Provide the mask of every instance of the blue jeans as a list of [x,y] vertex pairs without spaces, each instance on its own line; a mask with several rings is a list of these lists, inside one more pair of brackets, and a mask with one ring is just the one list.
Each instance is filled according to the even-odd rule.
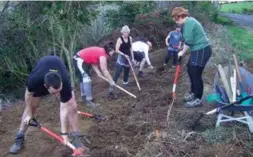
[[173,65],[176,65],[177,64],[178,56],[178,51],[168,50],[167,56],[166,57],[164,63],[167,64],[172,54],[173,54]]
[[124,77],[123,78],[124,84],[127,84],[128,83],[128,79],[129,75],[130,67],[126,67],[121,65],[117,63],[116,64],[116,71],[114,75],[113,79],[115,82],[115,84],[120,76],[122,70],[124,67]]

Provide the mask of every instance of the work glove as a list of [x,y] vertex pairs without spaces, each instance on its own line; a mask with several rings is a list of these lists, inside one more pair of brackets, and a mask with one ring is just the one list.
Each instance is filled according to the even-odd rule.
[[111,86],[114,86],[115,84],[114,80],[113,82],[112,80],[110,83]]
[[184,52],[182,51],[181,50],[178,54],[178,59],[184,55]]
[[153,69],[153,66],[151,65],[148,66],[149,69]]

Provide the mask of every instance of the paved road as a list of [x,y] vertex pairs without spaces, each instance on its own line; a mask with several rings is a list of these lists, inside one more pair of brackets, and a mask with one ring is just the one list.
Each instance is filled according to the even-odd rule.
[[241,14],[227,13],[223,13],[222,15],[226,16],[233,21],[238,24],[242,26],[244,26],[248,27],[253,28],[253,15],[245,15]]

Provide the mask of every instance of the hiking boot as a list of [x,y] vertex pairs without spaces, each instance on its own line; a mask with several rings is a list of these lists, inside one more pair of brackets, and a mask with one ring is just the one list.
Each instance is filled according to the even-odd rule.
[[202,100],[201,100],[197,98],[191,101],[189,101],[185,103],[185,107],[190,108],[202,106]]
[[110,94],[111,93],[114,91],[114,88],[111,84],[108,90]]
[[129,83],[127,82],[126,84],[124,81],[123,86],[124,88],[128,88],[129,87]]
[[69,138],[70,136],[70,143],[72,144],[77,148],[83,148],[84,150],[85,155],[88,151],[89,153],[89,148],[85,147],[81,140],[81,136],[80,132],[77,131],[75,132],[70,133]]
[[18,132],[16,135],[15,142],[12,146],[9,151],[11,154],[18,154],[24,147],[24,132]]
[[138,73],[139,77],[144,78],[144,74],[143,71],[139,71],[139,75]]
[[194,94],[193,93],[189,93],[188,95],[184,97],[184,101],[186,102],[194,100]]
[[95,103],[91,101],[88,101],[87,104],[87,106],[93,109],[95,109],[101,105]]
[[82,97],[82,101],[85,102],[86,100],[86,96],[84,95],[85,96],[80,96]]
[[111,99],[117,99],[117,97],[113,92],[109,92],[108,94],[108,98]]

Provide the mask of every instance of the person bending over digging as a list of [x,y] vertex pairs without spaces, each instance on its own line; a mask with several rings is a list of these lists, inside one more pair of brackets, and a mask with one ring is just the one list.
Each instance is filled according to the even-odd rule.
[[203,93],[203,86],[202,73],[204,69],[206,64],[211,56],[212,52],[209,40],[201,24],[194,18],[189,16],[188,10],[182,7],[175,7],[172,12],[172,16],[176,23],[180,25],[183,25],[183,31],[184,45],[183,50],[178,53],[178,56],[181,57],[185,54],[188,49],[190,48],[190,57],[188,62],[187,69],[191,84],[191,89],[189,95],[188,95],[183,99],[186,101],[185,106],[188,107],[194,107],[202,105],[202,100],[201,100]]
[[69,141],[67,131],[68,133],[67,126],[67,121],[72,127],[73,133],[71,133],[72,140],[71,142],[75,147],[80,148],[85,148],[80,139],[80,133],[78,124],[78,120],[77,105],[74,94],[71,87],[70,77],[65,65],[63,61],[60,57],[56,56],[44,56],[39,60],[27,79],[26,85],[25,98],[25,102],[26,106],[22,117],[21,124],[19,130],[16,134],[15,142],[10,149],[9,152],[13,154],[16,154],[20,152],[20,150],[24,148],[25,133],[29,125],[27,125],[34,114],[36,110],[39,105],[40,99],[41,97],[49,94],[56,95],[60,94],[60,111],[61,133],[62,137],[66,143]]
[[132,48],[134,55],[134,59],[135,57],[136,62],[140,62],[139,72],[139,76],[142,77],[144,77],[143,69],[146,62],[147,62],[148,66],[148,68],[153,69],[153,65],[152,67],[149,57],[149,51],[152,47],[152,43],[149,41],[143,42],[145,41],[136,41],[132,43]]
[[[91,66],[98,76],[103,76],[103,75],[110,81],[110,85],[114,87],[115,83],[112,78],[107,68],[107,58],[108,56],[112,56],[114,52],[114,47],[113,43],[108,43],[110,44],[107,44],[103,47],[90,47],[80,50],[74,57],[74,64],[77,74],[78,77],[80,81],[80,85],[81,95],[84,101],[86,100],[88,106],[94,109],[99,105],[92,102],[93,97],[92,99],[91,85],[91,81],[90,68]],[[98,65],[99,67],[100,65],[100,70],[99,69]],[[100,72],[101,69],[102,73]]]
[[[130,57],[132,58],[132,62],[134,62],[134,55],[132,49],[132,37],[129,36],[130,30],[128,26],[127,25],[123,27],[122,28],[121,30],[122,36],[117,39],[116,48],[116,53],[118,53],[118,57],[116,63],[116,70],[113,79],[116,83],[120,76],[122,69],[124,69],[124,73],[123,84],[125,88],[128,87],[128,79],[130,70],[130,66],[128,61],[127,58],[130,59]],[[110,86],[109,91],[109,95],[113,95],[113,86]]]
[[180,26],[178,25],[176,25],[176,30],[170,32],[168,35],[165,40],[166,46],[168,46],[168,52],[166,57],[164,61],[164,66],[166,66],[167,65],[169,60],[172,54],[173,56],[173,62],[172,67],[175,67],[177,63],[178,57],[178,52],[180,51],[182,42],[182,33],[180,31]]

